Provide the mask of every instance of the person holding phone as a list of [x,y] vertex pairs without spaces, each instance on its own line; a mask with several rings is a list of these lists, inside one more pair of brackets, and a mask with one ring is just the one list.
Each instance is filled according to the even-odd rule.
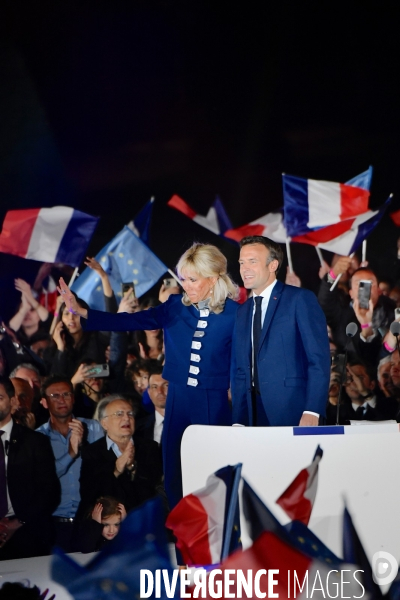
[[377,364],[382,342],[382,334],[388,330],[394,318],[395,303],[389,298],[381,293],[375,273],[368,267],[361,267],[354,272],[350,280],[349,301],[345,303],[341,302],[337,287],[330,291],[332,283],[339,274],[346,271],[351,261],[351,257],[340,257],[330,272],[321,282],[318,299],[327,319],[328,324],[331,328],[334,342],[343,350],[348,339],[346,335],[346,326],[351,322],[358,324],[359,330],[349,344],[349,350],[360,356],[363,360],[372,364]]
[[[227,273],[227,260],[217,247],[206,244],[193,244],[178,261],[177,270],[184,292],[183,296],[175,294],[170,295],[167,301],[159,306],[133,314],[121,313],[114,315],[89,309],[80,304],[61,278],[59,291],[64,297],[68,310],[80,316],[86,330],[109,330],[116,331],[164,329],[165,363],[162,377],[169,382],[162,441],[165,487],[171,510],[182,497],[180,450],[181,438],[186,427],[193,424],[216,425],[231,425],[231,415],[228,396],[233,328],[238,304],[233,301],[237,295],[237,288]],[[119,311],[134,310],[137,301],[128,296],[121,303]]]

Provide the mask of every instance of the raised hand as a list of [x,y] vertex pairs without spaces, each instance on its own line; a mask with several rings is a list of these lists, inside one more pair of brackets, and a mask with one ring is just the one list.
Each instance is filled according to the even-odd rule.
[[122,503],[119,503],[118,506],[118,511],[120,512],[121,516],[121,521],[125,519],[127,515],[127,513],[125,507]]
[[62,277],[61,277],[59,281],[59,287],[56,288],[60,294],[65,302],[67,308],[71,313],[79,315],[87,319],[87,310],[79,306],[79,305],[74,295]]
[[105,274],[105,272],[103,268],[99,262],[94,258],[87,257],[85,262],[83,263],[91,269],[95,271],[101,276],[101,275]]
[[53,333],[53,339],[57,346],[57,349],[62,352],[65,350],[64,329],[64,325],[62,321],[59,321],[56,326]]
[[103,507],[101,503],[97,503],[94,507],[91,514],[92,518],[92,519],[101,524],[102,518],[102,513]]
[[138,299],[134,295],[132,288],[121,300],[117,313],[121,313],[125,312],[128,313],[133,313],[137,310],[139,303]]
[[121,475],[125,469],[128,469],[134,465],[135,448],[132,439],[130,439],[125,449],[121,455],[116,461],[115,466],[116,476]]
[[88,378],[88,372],[91,368],[90,365],[85,364],[81,364],[73,376],[71,380],[72,383],[74,387]]
[[76,458],[79,453],[79,448],[82,443],[83,436],[84,430],[82,423],[77,419],[73,419],[69,424],[69,428],[71,429],[71,434],[69,442],[69,453],[72,458]]

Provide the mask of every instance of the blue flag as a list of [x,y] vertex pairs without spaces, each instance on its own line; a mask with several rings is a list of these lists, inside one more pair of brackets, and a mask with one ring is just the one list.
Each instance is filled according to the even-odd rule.
[[379,586],[374,580],[371,567],[363,547],[353,523],[351,516],[346,507],[345,506],[343,521],[343,558],[345,562],[352,563],[358,565],[363,572],[362,577],[364,586],[366,590],[374,600],[384,597]]
[[[168,269],[158,258],[133,232],[129,227],[125,226],[121,232],[116,236],[97,254],[96,259],[101,265],[109,277],[111,285],[118,301],[122,298],[121,284],[133,282],[135,286],[136,296],[140,297],[152,287]],[[80,277],[74,282],[72,289],[77,295],[88,303],[91,308],[105,311],[105,306],[101,281],[97,273],[90,268],[86,268]]]
[[154,201],[154,196],[149,201],[136,216],[128,225],[128,226],[145,244],[149,246],[149,232],[151,220]]
[[223,236],[226,231],[232,229],[232,224],[228,216],[221,200],[219,196],[217,195],[215,200],[213,204],[217,218],[219,227],[219,235]]

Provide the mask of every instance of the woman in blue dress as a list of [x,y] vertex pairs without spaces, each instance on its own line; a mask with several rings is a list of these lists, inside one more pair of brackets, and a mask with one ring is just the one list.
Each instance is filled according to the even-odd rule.
[[228,399],[228,390],[230,382],[231,343],[237,308],[237,287],[227,274],[227,260],[217,247],[205,244],[195,244],[178,260],[177,271],[184,291],[184,295],[171,295],[164,304],[148,310],[131,314],[122,312],[115,314],[81,308],[64,281],[60,280],[60,291],[64,296],[68,308],[85,319],[83,326],[86,330],[118,331],[164,329],[165,361],[163,376],[169,383],[162,442],[165,488],[171,510],[182,497],[180,449],[181,438],[186,427],[193,424],[210,425],[231,425],[231,412]]

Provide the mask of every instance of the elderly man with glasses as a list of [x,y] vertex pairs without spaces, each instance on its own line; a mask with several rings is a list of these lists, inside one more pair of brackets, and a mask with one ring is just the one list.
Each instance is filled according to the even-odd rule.
[[129,400],[117,394],[106,397],[98,403],[98,419],[107,436],[84,448],[82,452],[82,466],[80,483],[81,503],[79,510],[79,515],[84,516],[86,511],[93,505],[96,499],[101,496],[111,496],[117,499],[128,511],[142,503],[156,494],[162,479],[162,466],[157,443],[151,440],[135,438],[135,412]]
[[49,412],[50,417],[48,422],[40,426],[37,431],[49,437],[52,448],[56,461],[56,470],[61,486],[61,502],[53,513],[53,517],[56,533],[56,544],[68,552],[76,551],[76,513],[80,503],[79,481],[82,461],[81,456],[81,450],[84,446],[93,442],[104,436],[103,430],[99,423],[93,419],[75,418],[73,414],[74,396],[72,383],[67,377],[53,375],[49,377],[44,383],[41,389],[42,404]]

